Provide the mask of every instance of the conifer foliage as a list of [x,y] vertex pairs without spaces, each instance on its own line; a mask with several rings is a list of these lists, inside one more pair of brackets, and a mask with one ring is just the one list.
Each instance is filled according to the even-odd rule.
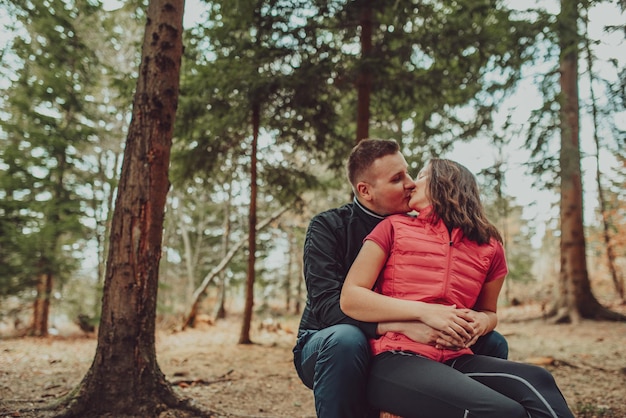
[[84,209],[81,205],[80,190],[82,184],[89,181],[90,175],[85,167],[83,150],[94,136],[93,111],[90,107],[89,90],[98,61],[82,37],[86,28],[95,22],[95,16],[98,9],[87,1],[80,1],[76,8],[68,8],[65,1],[53,0],[49,2],[14,2],[14,11],[21,30],[14,40],[13,50],[16,70],[4,104],[9,117],[2,120],[1,125],[6,135],[0,160],[6,171],[1,177],[2,209],[2,242],[0,256],[6,263],[6,269],[0,273],[0,280],[9,284],[1,287],[6,292],[16,292],[35,284],[34,316],[29,332],[34,335],[45,336],[48,332],[48,314],[54,283],[64,281],[74,269],[77,261],[73,256],[72,249],[87,237],[85,229],[79,221]]

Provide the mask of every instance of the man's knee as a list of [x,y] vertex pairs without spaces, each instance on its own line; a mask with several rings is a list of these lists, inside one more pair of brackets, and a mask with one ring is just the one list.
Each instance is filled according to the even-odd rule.
[[504,359],[508,359],[508,343],[504,337],[496,331],[493,331],[481,337],[472,348],[473,352],[476,354],[499,358]]
[[493,332],[489,333],[492,343],[494,347],[493,357],[504,359],[508,359],[508,355],[509,351],[508,343],[504,336],[495,331],[491,331]]
[[337,339],[339,343],[347,347],[356,347],[360,349],[369,346],[368,340],[364,334],[358,327],[352,325],[343,324],[337,325],[337,329],[333,335]]
[[360,357],[365,356],[369,357],[370,353],[368,340],[360,329],[351,325],[342,324],[335,326],[335,331],[327,336],[324,346],[323,351],[332,352],[332,356],[346,357],[350,358],[356,356]]
[[335,326],[333,332],[327,335],[324,342],[320,348],[317,359],[318,366],[325,369],[329,367],[333,370],[332,374],[346,374],[347,379],[349,375],[353,378],[366,375],[371,356],[368,340],[360,329],[354,326],[342,324]]

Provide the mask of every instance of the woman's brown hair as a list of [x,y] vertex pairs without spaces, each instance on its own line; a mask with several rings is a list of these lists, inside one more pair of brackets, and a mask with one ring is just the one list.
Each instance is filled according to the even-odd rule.
[[433,224],[440,218],[448,228],[460,228],[466,237],[480,244],[487,244],[492,237],[502,242],[502,237],[497,229],[488,219],[481,201],[478,185],[474,175],[464,166],[456,162],[445,159],[433,159],[429,161],[430,171],[430,176],[428,193],[433,207],[431,214]]

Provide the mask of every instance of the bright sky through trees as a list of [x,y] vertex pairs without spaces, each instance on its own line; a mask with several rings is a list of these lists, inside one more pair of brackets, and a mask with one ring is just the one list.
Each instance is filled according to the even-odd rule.
[[[508,169],[505,192],[514,197],[524,208],[524,218],[532,220],[538,232],[532,245],[540,246],[546,222],[556,222],[559,216],[558,197],[554,193],[533,187],[534,179],[526,174],[524,166],[529,156],[529,151],[523,149],[524,131],[514,137],[504,151],[504,155]],[[591,117],[586,110],[585,104],[589,102],[589,78],[586,72],[586,62],[580,64],[579,91],[581,99],[580,122],[580,139],[582,156],[583,184],[585,196],[584,219],[586,224],[593,224],[598,221],[595,212],[598,207],[597,185],[595,178],[595,148],[593,137]],[[621,60],[620,67],[626,66],[626,45],[623,41],[623,33],[606,34],[604,27],[611,25],[623,25],[624,16],[616,5],[602,4],[593,8],[589,13],[590,24],[589,34],[592,39],[600,39],[596,52],[601,61],[612,58]],[[502,122],[509,115],[513,115],[513,122],[520,126],[528,120],[531,110],[540,107],[542,100],[530,73],[522,83],[515,95],[510,98],[502,108],[500,116]],[[499,157],[487,137],[468,143],[458,143],[453,151],[448,157],[456,160],[465,165],[474,173],[490,166]],[[617,167],[617,163],[612,155],[601,151],[604,175],[609,174],[610,169]],[[616,74],[607,66],[602,66],[598,63],[594,69],[595,76],[616,79]],[[558,6],[558,2],[542,0],[534,3],[545,7],[550,4]],[[626,111],[624,117],[615,119],[622,122],[621,129],[626,129]],[[558,7],[548,9],[558,13]],[[523,7],[534,6],[523,2]],[[520,6],[520,2],[511,2]]]
[[[517,202],[525,207],[524,217],[533,221],[538,232],[534,245],[539,245],[545,224],[558,218],[558,195],[533,187],[533,179],[526,174],[524,165],[530,153],[523,148],[525,136],[522,128],[503,151],[508,171],[505,192],[515,198]],[[588,225],[596,222],[597,194],[595,178],[595,168],[593,136],[590,117],[585,110],[584,104],[589,98],[589,77],[584,73],[586,64],[581,61],[579,88],[581,99],[581,122],[580,139],[583,156],[582,165],[584,177],[583,182],[585,197],[585,221]],[[590,24],[589,31],[592,39],[602,40],[597,46],[596,53],[601,60],[612,58],[621,60],[620,67],[625,68],[626,48],[622,33],[608,34],[604,31],[605,25],[623,25],[624,15],[616,5],[603,3],[589,11]],[[533,83],[533,74],[528,74],[515,95],[511,97],[501,109],[499,120],[504,121],[506,117],[511,116],[514,123],[521,127],[528,119],[531,109],[539,107],[542,99]],[[447,157],[466,165],[474,173],[491,166],[498,157],[497,152],[490,143],[490,138],[482,138],[469,143],[459,143]],[[203,18],[204,4],[199,0],[186,0],[184,20],[185,27],[190,27]],[[541,6],[557,13],[559,4],[558,0],[540,0],[533,2],[510,1],[510,7],[524,8]],[[9,21],[5,11],[0,7],[0,42],[6,46],[13,35],[6,30]],[[597,76],[609,79],[616,77],[608,67],[598,66],[594,69]],[[616,164],[612,156],[605,153],[601,155],[606,174]],[[120,6],[120,0],[105,0],[106,8],[111,10]],[[10,82],[10,74],[2,74],[0,78],[0,88],[5,88]],[[621,119],[623,123],[622,129],[626,129],[626,114]]]

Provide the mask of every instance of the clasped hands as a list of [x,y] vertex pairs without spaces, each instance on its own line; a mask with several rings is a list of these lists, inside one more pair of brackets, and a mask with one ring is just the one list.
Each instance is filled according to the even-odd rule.
[[414,341],[436,346],[438,348],[444,348],[456,350],[472,346],[478,338],[486,333],[489,325],[489,319],[486,313],[464,308],[458,308],[454,305],[449,306],[434,304],[424,304],[422,308],[424,312],[421,316],[421,322],[404,322],[402,333]]

